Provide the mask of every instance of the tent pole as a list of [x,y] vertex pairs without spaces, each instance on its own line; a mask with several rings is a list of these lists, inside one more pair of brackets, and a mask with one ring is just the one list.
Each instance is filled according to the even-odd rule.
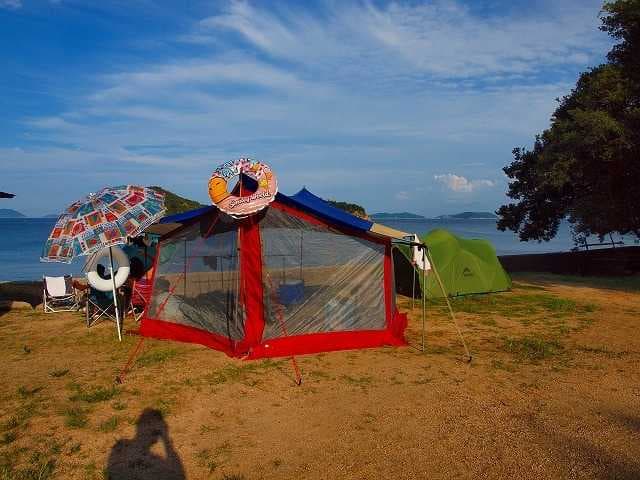
[[299,266],[300,274],[300,279],[304,284],[303,273],[303,235],[304,231],[300,229],[300,268]]
[[236,289],[235,296],[234,319],[234,325],[237,330],[238,324],[238,320],[240,300],[244,292],[243,283],[242,284],[243,278],[241,267],[241,262],[240,258],[242,254],[241,250],[242,246],[243,239],[242,232],[242,228],[238,228],[237,240],[236,259],[236,263],[235,267],[236,271]]
[[413,269],[412,270],[412,309],[412,313],[415,307],[415,300],[416,280],[416,265],[412,264]]
[[109,248],[110,272],[111,275],[113,291],[113,295],[116,317],[117,330],[119,341],[122,341],[120,322],[119,310],[117,298],[117,292],[114,273],[113,264],[112,248],[110,245]]
[[[426,311],[426,295],[424,286],[425,282],[426,269],[423,269],[422,272],[423,283],[422,292],[422,352],[426,351],[425,350],[425,333]],[[425,259],[425,254],[426,246],[422,248],[423,256],[423,266],[427,265],[426,264]],[[414,270],[414,279],[415,277],[415,268]]]
[[428,252],[427,253],[431,266],[446,302],[449,310],[452,321],[456,329],[465,351],[467,362],[472,362],[472,357],[468,348],[465,340],[459,327],[447,293],[445,289],[442,281],[436,268],[432,258]]

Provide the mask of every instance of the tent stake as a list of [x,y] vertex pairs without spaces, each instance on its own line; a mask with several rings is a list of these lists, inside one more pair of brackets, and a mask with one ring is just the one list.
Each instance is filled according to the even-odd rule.
[[302,378],[301,373],[296,360],[295,356],[292,355],[291,358],[292,364],[295,372],[296,378],[295,382],[297,386],[301,386],[302,382]]
[[465,340],[459,327],[447,293],[444,287],[444,285],[441,279],[430,254],[427,252],[428,257],[432,268],[437,280],[448,307],[452,321],[456,329],[465,351],[466,356],[469,363],[472,361],[472,357],[470,353]]
[[122,384],[126,375],[130,369],[131,365],[138,354],[144,342],[145,337],[140,337],[137,344],[131,352],[127,361],[120,374],[116,377],[115,382],[117,384]]

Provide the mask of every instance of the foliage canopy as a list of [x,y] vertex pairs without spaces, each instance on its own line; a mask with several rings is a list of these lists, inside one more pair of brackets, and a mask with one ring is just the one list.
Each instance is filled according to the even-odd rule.
[[582,73],[571,93],[561,99],[551,119],[551,126],[536,138],[532,149],[518,148],[513,149],[514,161],[503,170],[510,179],[507,195],[515,201],[499,208],[498,228],[516,231],[522,240],[550,240],[557,232],[561,220],[566,217],[572,224],[576,236],[596,235],[603,236],[612,232],[640,235],[640,0],[617,0],[603,5],[601,29],[619,41],[608,54],[606,63]]
[[329,199],[331,200],[327,200],[328,203],[335,207],[345,211],[351,214],[365,219],[368,218],[365,208],[357,204],[346,202],[333,200]]
[[159,186],[151,186],[150,188],[160,192],[164,192],[165,196],[165,205],[166,211],[165,215],[172,215],[198,208],[203,206],[202,203],[182,197]]

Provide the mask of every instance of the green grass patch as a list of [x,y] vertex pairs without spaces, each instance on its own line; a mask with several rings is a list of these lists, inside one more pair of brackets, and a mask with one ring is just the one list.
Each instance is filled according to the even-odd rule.
[[0,439],[0,445],[8,445],[14,442],[17,438],[17,434],[13,431],[9,431],[4,433]]
[[86,426],[88,422],[88,416],[86,410],[79,407],[72,407],[65,410],[64,413],[65,420],[64,422],[67,427],[72,428],[82,428]]
[[43,389],[45,387],[40,386],[31,388],[24,386],[20,386],[17,391],[19,395],[22,399],[24,399],[32,397]]
[[310,373],[311,376],[315,378],[328,380],[332,379],[332,376],[327,372],[320,370],[312,370]]
[[80,452],[82,445],[81,443],[77,442],[70,447],[68,453],[69,455],[73,455],[79,452]]
[[259,363],[244,363],[240,365],[232,364],[226,365],[222,368],[205,375],[204,380],[211,385],[218,385],[226,383],[241,383],[248,386],[253,386],[259,383],[258,379],[253,376],[259,374],[261,370],[266,370],[276,368],[281,362],[268,361],[264,361]]
[[75,401],[80,401],[91,404],[109,401],[119,394],[119,390],[115,386],[107,387],[100,386],[96,387],[92,387],[86,390],[76,384],[72,387],[75,392],[70,396],[70,400]]
[[415,385],[425,385],[430,383],[434,380],[432,378],[422,377],[412,381],[411,383]]
[[161,414],[165,417],[171,414],[177,402],[174,398],[160,398],[152,403],[153,408],[157,409]]
[[523,361],[535,362],[547,359],[556,355],[562,352],[564,348],[557,340],[551,339],[547,339],[537,336],[525,336],[527,337],[515,338],[509,337],[504,339],[502,347],[503,350],[517,357],[518,360]]
[[19,426],[21,424],[20,423],[17,417],[13,416],[4,422],[0,425],[0,431],[4,432],[7,431],[11,430]]
[[171,349],[156,349],[148,352],[142,355],[138,358],[136,363],[141,366],[145,367],[163,363],[177,356],[179,353],[177,349],[169,348]]
[[6,422],[2,426],[2,430],[8,430],[26,424],[28,420],[37,414],[40,406],[40,403],[36,400],[32,400],[28,402],[23,404],[22,404],[16,409],[16,413]]
[[480,320],[480,324],[487,326],[493,327],[497,326],[497,322],[492,318],[483,318]]
[[497,370],[503,370],[511,373],[515,371],[515,368],[511,365],[507,364],[501,360],[497,360],[493,359],[491,363],[491,367]]
[[195,457],[199,466],[204,467],[208,469],[209,473],[213,473],[218,468],[219,464],[216,458],[212,454],[211,449],[203,449],[198,452]]
[[49,375],[54,378],[59,378],[65,376],[69,371],[69,369],[57,369],[50,372]]
[[602,355],[608,358],[622,358],[630,352],[622,351],[618,352],[610,350],[603,346],[599,347],[579,346],[575,349],[584,353],[594,354],[598,355]]
[[429,344],[427,338],[427,341],[425,345],[424,354],[437,355],[445,354],[450,352],[451,348],[446,346]]
[[196,454],[196,458],[200,466],[205,467],[212,473],[223,463],[223,461],[229,457],[231,453],[231,445],[229,442],[225,442],[214,449],[205,449],[201,450]]
[[113,416],[103,422],[99,425],[99,431],[103,432],[104,433],[113,432],[118,426],[119,422],[119,418],[117,416]]
[[341,378],[342,380],[351,385],[363,387],[369,386],[372,382],[373,378],[370,376],[355,377],[347,375],[342,375]]
[[[454,311],[464,313],[481,315],[496,314],[507,317],[530,317],[537,314],[549,315],[557,318],[569,315],[591,313],[597,310],[597,306],[591,303],[582,303],[566,298],[544,293],[501,293],[497,294],[464,296],[451,299]],[[441,300],[436,303],[442,308]]]
[[112,404],[112,408],[115,410],[120,411],[124,410],[127,408],[127,404],[122,402],[117,401]]
[[26,467],[20,468],[16,465],[17,461],[16,456],[7,463],[5,456],[0,462],[0,480],[47,480],[52,478],[56,467],[56,459],[49,454],[43,452],[35,451],[29,458]]

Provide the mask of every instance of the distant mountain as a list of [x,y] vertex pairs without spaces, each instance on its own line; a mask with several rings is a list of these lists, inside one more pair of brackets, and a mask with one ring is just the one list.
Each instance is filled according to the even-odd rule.
[[164,192],[165,196],[165,203],[166,211],[165,215],[172,215],[199,208],[204,206],[204,205],[196,201],[184,198],[159,186],[151,186],[150,188],[160,192]]
[[371,215],[372,220],[378,220],[382,221],[387,220],[427,220],[424,216],[407,212],[391,213],[382,212],[378,213],[375,213]]
[[441,215],[434,218],[441,220],[467,220],[486,219],[490,219],[494,220],[498,218],[494,213],[490,212],[463,212],[458,214],[448,215]]
[[27,217],[23,214],[15,210],[11,209],[0,209],[0,218],[24,218]]

